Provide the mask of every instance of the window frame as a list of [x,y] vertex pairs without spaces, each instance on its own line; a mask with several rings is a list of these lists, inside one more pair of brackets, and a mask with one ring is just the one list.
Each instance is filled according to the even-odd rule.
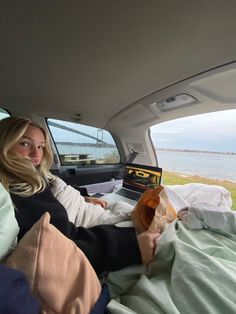
[[[85,125],[87,124],[78,123],[71,121],[57,119],[49,117],[45,118],[45,120],[51,139],[57,155],[57,160],[55,161],[56,158],[54,156],[54,160],[55,164],[61,163],[59,164],[64,167],[71,166],[69,167],[84,168],[90,168],[94,167],[96,168],[100,166],[104,166],[117,165],[121,164],[121,156],[120,149],[115,139],[110,131],[93,126]],[[85,127],[89,127],[103,130],[109,134],[113,142],[118,155],[119,160],[117,162],[111,163],[108,162],[104,163],[82,163],[75,163],[71,162],[65,163],[64,164],[62,155],[63,156],[59,151],[58,146],[56,142],[51,129],[50,128],[49,124],[49,120],[56,120],[79,125],[84,125]],[[68,156],[74,154],[72,153],[68,153]],[[87,155],[82,153],[77,155]]]

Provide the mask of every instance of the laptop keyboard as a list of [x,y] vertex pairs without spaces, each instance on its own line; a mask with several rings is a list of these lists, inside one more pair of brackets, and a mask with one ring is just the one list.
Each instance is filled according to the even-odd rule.
[[140,194],[136,193],[136,192],[124,189],[119,189],[121,190],[116,191],[116,194],[118,194],[124,197],[129,198],[133,200],[138,200],[140,196]]

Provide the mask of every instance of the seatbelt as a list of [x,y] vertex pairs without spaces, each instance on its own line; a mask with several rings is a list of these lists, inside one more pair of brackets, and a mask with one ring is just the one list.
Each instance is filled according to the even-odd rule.
[[132,163],[133,161],[139,153],[135,151],[132,149],[131,148],[131,152],[127,160],[128,163]]
[[[132,149],[131,148],[131,152],[127,159],[127,163],[132,163],[133,161],[139,153],[140,152],[137,152]],[[123,168],[122,171],[119,173],[118,174],[116,179],[123,179]]]

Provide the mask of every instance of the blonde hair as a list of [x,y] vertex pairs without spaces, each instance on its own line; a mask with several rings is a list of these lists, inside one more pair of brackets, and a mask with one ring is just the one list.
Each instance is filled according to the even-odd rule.
[[[50,144],[49,136],[46,130],[37,123],[27,118],[15,117],[8,117],[0,121],[0,180],[3,185],[9,192],[23,196],[29,196],[37,192],[44,190],[47,185],[54,180],[55,177],[51,174],[50,169],[53,160],[53,156]],[[43,133],[45,138],[45,146],[43,150],[43,156],[39,166],[36,169],[30,160],[14,154],[10,151],[13,145],[17,143],[24,134],[29,126],[33,126],[40,129]]]

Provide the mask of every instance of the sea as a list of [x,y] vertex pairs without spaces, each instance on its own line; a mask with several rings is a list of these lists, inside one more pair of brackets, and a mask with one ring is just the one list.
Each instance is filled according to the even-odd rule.
[[196,175],[209,178],[221,180],[226,180],[236,182],[236,154],[223,154],[219,153],[197,152],[174,151],[172,150],[158,150],[157,153],[158,162],[159,166],[163,168],[163,170],[189,175]]
[[[195,152],[172,150],[166,150],[162,149],[156,151],[159,165],[161,167],[165,170],[187,175],[196,175],[209,178],[221,180],[226,180],[236,182],[236,154],[223,154],[219,153]],[[57,147],[60,154],[89,154],[93,157],[97,159],[104,158],[104,156],[110,154],[115,148],[106,148],[87,146],[68,145],[60,143],[57,143]]]

